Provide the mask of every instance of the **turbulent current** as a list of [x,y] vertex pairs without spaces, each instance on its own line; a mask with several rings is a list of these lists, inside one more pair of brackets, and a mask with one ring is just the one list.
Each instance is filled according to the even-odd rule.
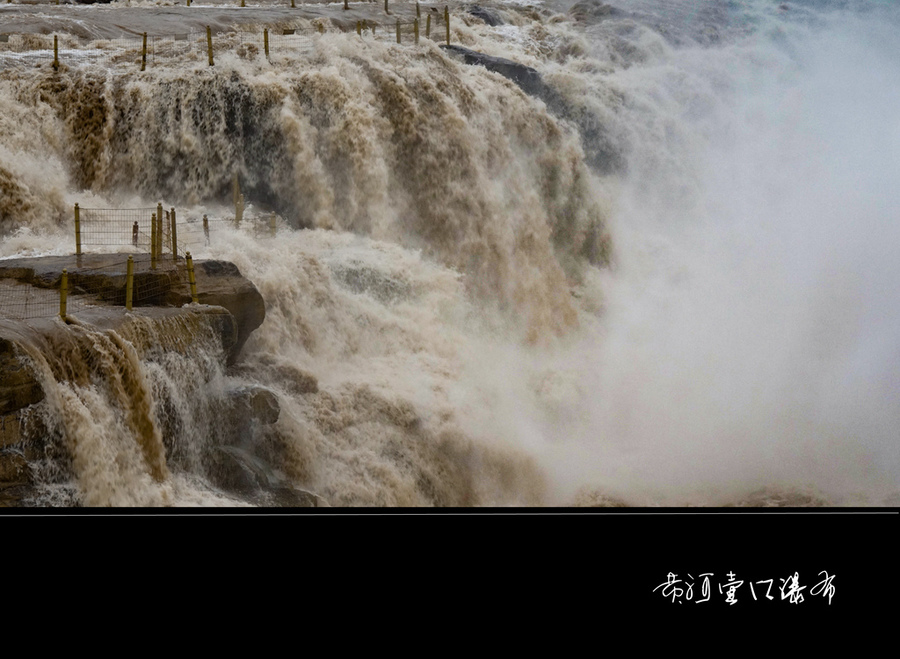
[[[900,500],[900,221],[900,38],[900,5],[872,0],[584,0],[496,1],[451,7],[451,44],[523,65],[527,80],[507,77],[423,37],[418,45],[357,35],[338,4],[232,10],[199,2],[190,8],[151,2],[43,7],[57,22],[23,4],[0,5],[0,33],[60,32],[62,47],[121,36],[119,28],[163,34],[181,20],[251,31],[276,25],[310,32],[301,55],[269,61],[237,39],[209,67],[204,51],[155,60],[145,71],[111,57],[94,64],[0,66],[0,257],[72,253],[71,208],[173,206],[190,222],[206,214],[218,229],[189,247],[196,257],[232,261],[265,298],[266,316],[230,369],[219,364],[215,341],[203,339],[183,356],[154,356],[150,339],[70,326],[69,345],[43,346],[29,358],[53,391],[41,405],[41,422],[60,452],[34,466],[37,505],[270,505],[273,499],[224,491],[208,474],[210,456],[236,457],[259,478],[309,492],[330,506],[550,506],[897,505]],[[278,422],[235,432],[222,421],[224,392],[256,385],[276,395]],[[231,186],[236,174],[247,201],[246,219],[277,216],[278,234],[232,228]],[[90,363],[64,378],[65,362],[91,353]],[[385,33],[394,22],[363,2]],[[414,4],[395,3],[397,15],[414,17]],[[209,450],[229,433],[229,452]]]

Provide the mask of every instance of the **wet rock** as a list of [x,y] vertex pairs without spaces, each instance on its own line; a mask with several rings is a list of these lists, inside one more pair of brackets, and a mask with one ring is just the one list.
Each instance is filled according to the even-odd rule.
[[221,446],[217,448],[223,456],[227,456],[228,460],[223,466],[232,468],[223,484],[241,495],[252,495],[256,492],[252,497],[258,505],[285,507],[318,507],[326,504],[315,494],[292,485],[276,473],[266,461],[251,452],[236,446]]
[[413,289],[409,282],[391,274],[383,272],[362,264],[352,263],[346,263],[336,264],[331,267],[332,274],[339,284],[355,293],[368,294],[382,303],[391,304],[410,297]]
[[[44,398],[44,391],[33,375],[25,360],[20,357],[20,353],[13,341],[0,337],[0,415],[5,415],[40,401]],[[7,421],[7,416],[2,416],[0,420],[3,426],[3,434],[7,433],[6,426],[13,421]]]
[[295,395],[301,395],[319,392],[318,381],[314,375],[292,364],[278,362],[269,356],[264,355],[259,358],[259,363],[247,364],[240,364],[233,366],[228,373],[233,376],[252,378],[270,385],[280,387]]
[[[79,257],[73,256],[12,259],[0,261],[0,279],[10,280],[40,288],[59,289],[62,270],[67,269],[71,295],[91,295],[95,301],[120,307],[125,305],[127,256],[120,254],[86,254]],[[260,293],[250,281],[244,278],[234,264],[223,261],[196,261],[194,265],[199,304],[223,307],[235,318],[237,332],[235,341],[228,341],[229,363],[234,363],[251,332],[261,325],[265,317],[265,303]],[[155,270],[150,268],[149,254],[136,254],[134,258],[134,307],[169,305],[179,307],[192,303],[186,263],[182,260],[172,263],[171,256],[161,259]]]
[[[235,362],[244,344],[252,332],[261,325],[265,318],[265,303],[260,293],[253,284],[242,276],[239,270],[234,264],[223,261],[197,261],[195,265],[195,276],[199,303],[223,307],[231,313],[237,324],[237,340],[229,354],[229,364]],[[184,277],[173,284],[167,301],[177,306],[190,303],[191,297],[188,279]]]
[[473,5],[467,8],[468,13],[473,16],[480,19],[488,25],[493,26],[504,25],[503,21],[496,12],[489,10],[477,5]]
[[577,21],[583,23],[594,24],[611,17],[624,16],[625,12],[600,1],[601,0],[580,0],[569,9],[569,14]]
[[574,123],[578,127],[586,162],[595,170],[605,174],[623,170],[624,161],[606,131],[593,114],[572,106],[551,87],[544,82],[539,72],[535,69],[507,59],[492,56],[455,45],[440,45],[441,48],[462,57],[466,64],[482,66],[513,81],[526,93],[543,100],[551,113]]
[[463,58],[466,64],[483,66],[489,70],[500,74],[516,83],[525,93],[544,98],[549,92],[537,70],[514,61],[481,53],[458,45],[451,45],[441,44],[441,48]]
[[257,386],[245,386],[228,392],[230,403],[231,412],[234,417],[234,425],[240,425],[251,421],[259,424],[268,425],[277,422],[280,412],[280,407],[277,396],[271,390]]

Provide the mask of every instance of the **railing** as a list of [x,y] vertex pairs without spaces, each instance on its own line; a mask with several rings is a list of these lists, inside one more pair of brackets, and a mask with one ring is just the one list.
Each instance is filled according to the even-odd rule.
[[235,216],[217,218],[185,216],[174,208],[165,211],[162,206],[132,209],[89,209],[74,205],[72,222],[76,261],[75,268],[51,279],[37,276],[28,284],[0,276],[0,319],[22,320],[47,318],[58,315],[64,318],[89,308],[117,306],[130,310],[134,306],[163,304],[173,283],[187,276],[193,301],[198,302],[191,253],[216,241],[217,235],[227,232],[248,231],[258,237],[275,237],[280,227],[278,217],[273,213],[258,214],[251,218],[243,218],[243,197],[235,183]]
[[[266,58],[274,64],[294,59],[307,51],[318,36],[337,30],[343,32],[350,31],[325,19],[316,19],[304,27],[286,28],[263,27],[261,31],[239,30],[214,34],[211,29],[171,35],[150,35],[146,33],[115,39],[100,39],[85,43],[73,35],[65,34],[46,35],[40,34],[4,33],[0,27],[0,68],[51,66],[58,71],[61,66],[75,68],[87,66],[128,67],[138,71],[175,62],[198,62],[205,59],[214,67],[216,57],[232,52],[242,59]],[[386,2],[386,15],[383,20],[361,19],[355,21],[355,30],[359,36],[369,40],[415,45],[423,38],[450,43],[450,9],[445,6],[443,11],[423,11],[416,3],[416,18],[399,18],[388,12]]]

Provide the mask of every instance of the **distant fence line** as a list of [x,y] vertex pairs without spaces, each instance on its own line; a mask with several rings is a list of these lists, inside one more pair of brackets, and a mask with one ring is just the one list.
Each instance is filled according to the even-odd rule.
[[[0,33],[0,68],[41,66],[49,64],[56,70],[62,65],[73,67],[102,64],[109,66],[131,66],[143,71],[149,66],[180,60],[200,60],[206,54],[210,67],[214,65],[215,56],[231,51],[243,59],[255,59],[261,56],[273,62],[298,56],[308,49],[316,35],[328,33],[330,22],[319,18],[305,28],[264,28],[260,31],[238,30],[214,34],[208,26],[205,33],[195,32],[167,35],[150,35],[146,33],[115,39],[97,39],[83,45],[77,37],[66,34]],[[443,12],[427,12],[424,21],[420,17],[421,11],[417,2],[415,19],[391,18],[380,24],[368,19],[356,20],[355,31],[362,38],[401,44],[418,44],[421,38],[450,42],[450,13],[446,5]]]
[[[258,7],[265,8],[279,7],[286,8],[301,8],[306,4],[321,6],[322,2],[306,2],[306,0],[223,0],[219,1],[207,0],[177,0],[171,4],[175,6],[213,7],[217,8],[228,7],[254,8]],[[77,6],[82,4],[73,0],[6,0],[5,4],[38,5]],[[386,13],[390,13],[389,8],[398,4],[396,0],[380,0],[344,0],[344,9],[351,9],[356,5],[384,4]]]

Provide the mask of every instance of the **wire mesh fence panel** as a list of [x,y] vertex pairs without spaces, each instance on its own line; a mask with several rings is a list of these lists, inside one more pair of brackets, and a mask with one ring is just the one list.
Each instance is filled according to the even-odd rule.
[[224,221],[212,220],[205,218],[190,217],[182,221],[180,221],[177,228],[178,236],[178,244],[179,254],[184,254],[189,251],[195,252],[200,248],[210,244],[212,235],[224,227]]
[[67,314],[74,313],[81,309],[100,306],[125,306],[126,293],[127,257],[122,257],[118,260],[113,262],[105,262],[93,267],[77,267],[68,273],[68,289]]
[[0,279],[0,319],[22,320],[50,317],[58,314],[60,307],[59,292],[58,288],[44,288],[10,279]]
[[[71,315],[83,310],[101,307],[126,307],[128,300],[128,257],[112,260],[105,256],[102,261],[95,261],[96,265],[85,265],[74,268],[68,274],[68,290],[67,315]],[[132,256],[132,271],[131,304],[134,306],[162,304],[174,281],[178,279],[177,265],[172,262],[153,262],[148,254],[137,254]]]
[[147,53],[147,65],[163,64],[172,61],[179,61],[191,58],[206,51],[206,44],[205,35],[194,32],[164,36],[148,36]]
[[270,59],[274,61],[289,59],[295,59],[299,57],[310,53],[314,45],[314,39],[318,36],[318,32],[314,30],[300,32],[296,32],[292,34],[269,34],[269,47]]
[[101,247],[130,246],[136,250],[147,252],[151,251],[152,222],[157,208],[125,209],[89,209],[81,208],[80,216],[80,246],[89,251],[93,248]]
[[0,34],[0,68],[21,67],[32,67],[50,64],[54,61],[54,41],[52,35],[19,34]]
[[134,36],[124,38],[97,40],[81,45],[79,50],[66,50],[60,54],[60,61],[69,66],[75,66],[95,64],[101,64],[109,67],[130,66],[139,68],[141,64],[143,48],[143,36]]

